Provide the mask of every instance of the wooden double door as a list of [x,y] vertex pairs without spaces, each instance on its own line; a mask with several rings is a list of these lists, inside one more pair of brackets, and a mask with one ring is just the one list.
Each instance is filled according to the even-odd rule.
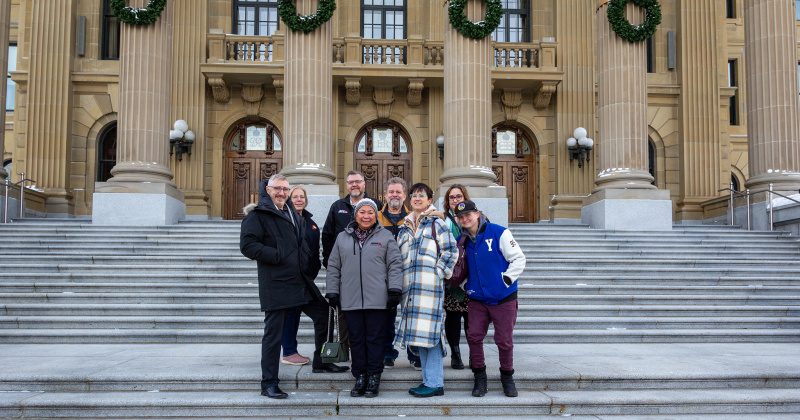
[[384,190],[384,185],[390,178],[397,177],[405,180],[410,187],[411,183],[411,156],[408,138],[398,126],[391,124],[373,124],[362,130],[355,145],[355,168],[364,174],[366,185],[366,195],[373,198],[377,198],[385,203]]
[[535,223],[536,207],[536,155],[529,140],[520,128],[500,126],[492,130],[492,169],[496,176],[498,184],[506,187],[508,196],[509,208],[508,220],[512,223]]
[[250,203],[257,203],[260,195],[259,185],[262,180],[267,180],[274,174],[279,173],[282,167],[282,147],[279,134],[272,124],[264,122],[242,124],[230,133],[226,141],[225,164],[224,219],[235,220],[244,218],[243,208]]

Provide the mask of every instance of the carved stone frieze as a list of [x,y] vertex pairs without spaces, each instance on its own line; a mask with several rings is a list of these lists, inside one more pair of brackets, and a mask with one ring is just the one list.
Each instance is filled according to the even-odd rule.
[[373,98],[378,116],[378,121],[383,121],[388,120],[391,114],[393,104],[395,100],[393,89],[393,87],[390,86],[386,87],[374,87]]
[[218,103],[226,103],[230,101],[230,87],[224,79],[222,74],[209,74],[207,79],[208,85],[212,88],[214,100]]
[[361,77],[345,77],[346,99],[347,105],[355,106],[360,104],[361,98]]
[[409,83],[407,95],[407,105],[412,106],[420,106],[422,99],[422,91],[424,87],[424,78],[410,78]]
[[519,114],[522,101],[522,93],[521,89],[503,89],[500,95],[500,100],[506,121],[516,121]]
[[556,92],[557,88],[558,82],[548,81],[544,81],[534,97],[534,107],[537,109],[541,109],[545,108],[549,105],[552,95]]
[[274,75],[273,78],[273,87],[275,88],[276,100],[278,105],[283,105],[284,89],[284,76]]
[[242,88],[242,97],[244,104],[244,109],[248,116],[258,116],[261,106],[261,102],[263,98],[264,92],[262,84],[259,83],[255,84],[244,84]]

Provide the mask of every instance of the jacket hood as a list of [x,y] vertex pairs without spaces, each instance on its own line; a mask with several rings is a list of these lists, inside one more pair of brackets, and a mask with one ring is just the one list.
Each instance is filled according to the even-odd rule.
[[445,217],[443,213],[435,208],[436,207],[431,204],[428,209],[421,214],[417,220],[414,220],[414,213],[410,212],[405,218],[404,224],[408,225],[410,227],[414,230],[419,226],[420,221],[426,218],[432,217],[436,217],[444,221]]

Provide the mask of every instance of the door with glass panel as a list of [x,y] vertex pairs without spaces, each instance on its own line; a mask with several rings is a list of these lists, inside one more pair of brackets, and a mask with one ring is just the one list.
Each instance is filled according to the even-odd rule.
[[530,223],[535,222],[536,208],[536,155],[530,140],[520,128],[500,126],[492,129],[492,168],[497,178],[497,183],[506,187],[509,204],[508,221],[514,223]]
[[241,124],[230,132],[226,140],[226,151],[224,203],[224,219],[243,219],[245,215],[242,210],[247,204],[258,202],[260,192],[258,188],[261,180],[267,180],[274,174],[278,173],[282,167],[282,148],[280,134],[273,125],[265,121]]
[[366,181],[366,195],[384,201],[384,185],[387,180],[394,177],[402,178],[411,186],[411,160],[410,139],[399,127],[393,124],[374,124],[366,127],[360,132],[355,143],[355,168],[363,173]]

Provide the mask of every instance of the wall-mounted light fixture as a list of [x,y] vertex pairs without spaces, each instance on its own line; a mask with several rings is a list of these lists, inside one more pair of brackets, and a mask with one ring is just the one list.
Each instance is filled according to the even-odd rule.
[[568,138],[566,142],[570,155],[570,162],[577,158],[579,168],[581,168],[584,160],[589,163],[590,159],[590,151],[592,150],[594,142],[593,139],[587,137],[587,131],[584,127],[579,127],[574,130],[573,137]]
[[441,135],[437,137],[436,141],[439,152],[439,159],[443,161],[444,153],[444,137],[445,136]]
[[170,156],[172,156],[173,152],[177,153],[178,161],[182,161],[182,154],[185,153],[191,157],[191,147],[195,139],[195,134],[191,131],[189,129],[187,122],[183,120],[177,120],[174,124],[174,129],[170,131]]

